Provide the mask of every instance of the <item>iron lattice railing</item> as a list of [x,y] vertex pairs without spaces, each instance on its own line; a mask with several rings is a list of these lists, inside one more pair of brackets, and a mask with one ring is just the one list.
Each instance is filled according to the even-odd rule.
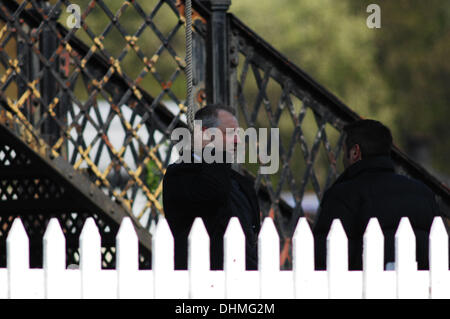
[[[146,183],[146,174],[149,161],[159,176],[163,174],[171,155],[170,130],[178,124],[181,113],[174,116],[162,107],[163,103],[172,105],[184,111],[183,101],[170,89],[175,81],[185,82],[180,76],[184,68],[184,61],[173,48],[171,42],[176,35],[183,32],[181,20],[176,6],[170,1],[157,1],[151,12],[145,10],[137,1],[125,2],[113,13],[102,0],[85,2],[85,10],[81,16],[81,28],[68,31],[56,21],[60,12],[72,4],[68,1],[59,1],[51,7],[46,7],[45,2],[23,1],[11,12],[2,7],[6,22],[2,31],[2,48],[8,48],[17,43],[18,50],[17,54],[3,50],[1,59],[3,67],[2,94],[6,108],[28,129],[43,138],[57,156],[64,156],[76,169],[89,173],[94,183],[108,191],[109,195],[119,200],[140,218],[151,211],[155,214],[163,210],[160,203],[161,183],[152,191]],[[170,9],[178,21],[167,35],[163,34],[152,20],[164,6]],[[147,28],[154,33],[160,42],[155,52],[143,52],[138,39]],[[109,20],[101,33],[95,33],[86,22],[94,10],[101,10]],[[127,10],[133,10],[134,17],[143,21],[132,35],[120,21],[121,15]],[[129,76],[122,65],[131,51],[143,67],[135,78]],[[157,96],[152,96],[138,86],[147,76],[160,87]],[[174,62],[174,70],[159,72],[158,61],[164,53]],[[110,53],[105,43],[118,42],[117,33],[121,36],[125,46]],[[146,203],[139,210],[135,208],[138,192],[145,197]],[[80,32],[93,43],[90,47],[78,39]],[[37,59],[41,67],[37,71],[30,65]],[[107,39],[114,28],[117,32],[112,39]],[[21,18],[26,12],[30,12],[30,19]],[[163,120],[154,114],[158,112],[164,113]],[[43,47],[44,34],[49,47]],[[8,89],[16,91],[17,95],[9,93]],[[147,217],[147,225],[153,219]]]
[[[161,204],[162,179],[165,169],[175,156],[170,134],[175,127],[184,126],[184,106],[185,82],[183,1],[167,0],[123,1],[21,1],[1,1],[0,56],[0,85],[2,122],[14,127],[28,145],[46,145],[54,158],[61,157],[86,176],[114,201],[119,203],[148,230],[163,211]],[[194,0],[194,79],[196,103],[201,107],[207,100],[227,102],[236,109],[242,127],[279,127],[281,131],[280,171],[273,175],[259,175],[258,165],[240,167],[241,172],[254,178],[262,209],[262,217],[273,216],[281,238],[283,268],[290,268],[290,240],[298,218],[304,215],[311,217],[302,205],[306,193],[312,193],[319,199],[342,169],[338,161],[343,143],[341,132],[343,125],[360,117],[280,54],[230,13],[221,22],[225,29],[214,28],[215,11],[219,7],[226,12],[226,1],[221,1],[218,7],[206,7],[200,2]],[[393,155],[400,171],[425,181],[446,206],[450,203],[448,189],[395,148]],[[74,3],[81,9],[80,28],[67,28],[68,9]],[[80,213],[71,215],[73,224],[82,225],[86,216]],[[11,179],[6,178],[1,193],[17,188]],[[224,42],[218,44],[214,32],[226,34]],[[10,153],[4,146],[0,152],[2,159],[9,158]],[[48,222],[48,216],[43,216],[42,227]],[[292,194],[292,199],[284,199],[285,194]],[[214,79],[225,84],[216,86]],[[216,61],[217,51],[221,56]]]
[[[0,87],[3,122],[16,127],[22,139],[30,145],[47,145],[53,158],[62,157],[76,169],[86,175],[113,200],[119,203],[148,230],[152,223],[163,210],[161,205],[162,177],[171,157],[173,145],[170,140],[170,133],[173,128],[184,124],[179,120],[185,110],[180,91],[184,92],[184,59],[180,55],[184,50],[184,23],[174,1],[140,1],[124,2],[112,10],[111,3],[100,1],[75,1],[82,11],[79,21],[80,28],[66,28],[67,12],[71,13],[71,1],[2,1],[0,15],[3,21],[0,30]],[[16,180],[4,179],[2,193],[15,189]],[[71,217],[80,230],[86,216],[75,212]],[[49,216],[43,216],[40,229],[45,227]],[[6,160],[10,153],[4,148],[0,155]],[[27,192],[17,192],[18,200],[23,199]],[[39,179],[40,187],[44,187],[45,179]],[[45,194],[33,193],[37,199]],[[172,89],[174,85],[178,88],[176,93]],[[141,89],[143,83],[148,90]]]

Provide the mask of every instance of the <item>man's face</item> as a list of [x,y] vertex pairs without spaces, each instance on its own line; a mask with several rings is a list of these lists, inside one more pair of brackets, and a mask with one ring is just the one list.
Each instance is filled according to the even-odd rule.
[[217,119],[218,119],[219,124],[217,128],[222,131],[223,139],[223,144],[224,150],[231,149],[236,150],[237,146],[240,142],[240,138],[239,138],[238,134],[234,134],[239,127],[238,122],[235,116],[228,112],[227,111],[219,110]]

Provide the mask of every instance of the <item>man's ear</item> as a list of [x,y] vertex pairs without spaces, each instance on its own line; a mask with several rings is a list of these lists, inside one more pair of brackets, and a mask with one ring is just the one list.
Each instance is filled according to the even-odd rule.
[[362,158],[361,148],[360,148],[359,144],[356,144],[351,148],[350,153],[350,157],[352,160],[353,161],[361,160]]

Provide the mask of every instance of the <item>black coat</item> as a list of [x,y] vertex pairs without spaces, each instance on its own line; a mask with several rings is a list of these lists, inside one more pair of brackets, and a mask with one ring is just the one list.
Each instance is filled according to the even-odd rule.
[[[224,163],[179,163],[168,166],[163,182],[163,200],[165,215],[175,239],[175,269],[187,269],[187,238],[195,217],[202,217],[210,238],[211,269],[223,269],[223,237],[230,218],[234,215],[238,217],[246,237],[246,266],[248,270],[257,268],[257,238],[260,227],[260,212],[257,197],[253,186],[253,182],[232,169],[230,164]],[[249,202],[250,212],[243,209],[233,211],[231,203],[231,184],[232,178],[236,181]]]
[[378,220],[385,238],[385,263],[395,261],[395,233],[402,217],[408,217],[416,237],[416,253],[419,269],[428,269],[428,238],[431,225],[435,216],[440,214],[433,194],[429,188],[420,182],[395,173],[393,163],[389,157],[375,157],[356,162],[345,170],[330,189],[325,192],[313,230],[315,241],[316,269],[325,269],[326,263],[326,238],[333,219],[340,218],[349,240],[349,269],[354,270],[362,270],[362,241],[365,230],[370,218],[375,216]]

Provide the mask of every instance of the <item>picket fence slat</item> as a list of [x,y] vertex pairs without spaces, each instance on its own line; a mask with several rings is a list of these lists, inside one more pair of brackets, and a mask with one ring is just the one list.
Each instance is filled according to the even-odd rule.
[[31,297],[28,289],[25,289],[30,272],[29,265],[29,244],[27,235],[21,220],[16,218],[13,223],[7,237],[7,257],[8,279],[8,297],[16,299],[25,298],[29,298]]
[[395,270],[385,270],[384,259],[384,237],[377,219],[373,218],[368,223],[363,240],[363,271],[348,271],[348,240],[341,222],[337,219],[333,221],[327,239],[327,270],[318,271],[314,270],[314,238],[308,221],[303,217],[299,219],[292,241],[293,270],[280,270],[280,240],[272,218],[265,218],[258,239],[258,270],[245,270],[245,236],[237,217],[231,218],[224,236],[224,270],[210,270],[210,240],[203,221],[199,218],[195,219],[188,237],[188,270],[174,270],[174,239],[166,219],[162,216],[153,230],[152,243],[152,269],[139,270],[139,241],[131,218],[123,218],[116,238],[116,269],[101,269],[101,238],[94,218],[87,219],[80,235],[80,269],[66,269],[65,236],[56,217],[50,220],[43,238],[43,269],[29,269],[29,239],[20,218],[15,219],[7,237],[7,267],[0,270],[0,298],[170,298],[174,299],[197,298],[245,298],[249,299],[268,298],[450,298],[450,280],[448,242],[448,236],[442,217],[436,217],[431,227],[429,245],[430,271],[418,270],[415,253],[415,236],[408,218],[401,218],[395,237]]
[[102,298],[106,299],[117,298],[117,276],[115,271],[101,269],[101,239],[100,234],[93,218],[89,216],[86,220],[80,236],[80,262],[81,284],[81,298],[85,299]]
[[430,232],[429,246],[430,245],[429,257],[430,265],[430,298],[436,299],[441,298],[449,299],[450,297],[450,275],[448,270],[449,268],[449,246],[448,235],[443,221],[441,217],[435,217]]
[[395,277],[392,276],[392,272],[388,272],[384,271],[384,236],[378,221],[376,218],[371,218],[367,226],[363,239],[363,298],[370,299],[386,299],[395,298]]
[[397,298],[405,299],[416,298],[428,298],[429,293],[428,288],[427,277],[422,275],[424,273],[419,273],[416,260],[416,241],[414,233],[408,218],[403,217],[400,221],[395,237],[396,253],[396,263],[395,261],[397,280]]
[[8,290],[9,286],[8,281],[8,271],[5,267],[5,269],[0,269],[0,299],[6,299],[9,297],[8,294]]
[[95,298],[99,297],[100,290],[101,252],[101,238],[97,227],[93,218],[89,217],[86,221],[82,229],[79,242],[80,252],[80,263],[81,285],[81,297],[84,299]]
[[[327,239],[327,258],[328,280],[328,297],[333,299],[336,298],[342,299],[349,298],[362,298],[362,278],[361,273],[349,272],[348,269],[348,241],[344,229],[339,219],[334,219],[332,223]],[[343,289],[344,286],[348,288]]]
[[152,243],[152,252],[154,256],[152,263],[154,286],[154,298],[171,298],[173,295],[171,287],[177,282],[173,282],[174,276],[174,241],[168,224],[165,218],[160,218],[156,227],[155,230]]
[[224,236],[224,267],[226,286],[225,292],[226,294],[226,298],[234,299],[247,297],[245,289],[242,289],[242,281],[245,277],[246,264],[245,249],[245,236],[241,226],[237,217],[232,217],[229,223]]
[[139,261],[138,238],[131,220],[129,217],[124,217],[116,237],[116,258],[117,280],[118,287],[117,288],[118,298],[122,299],[131,298],[139,298],[140,294],[136,287],[139,277]]
[[62,279],[65,277],[65,272],[66,256],[65,251],[66,241],[64,235],[57,219],[56,218],[52,218],[49,223],[43,238],[43,262],[45,286],[45,298],[65,298],[65,280]]
[[281,292],[278,286],[279,280],[280,264],[279,266],[280,246],[279,237],[274,224],[272,218],[266,217],[263,222],[258,239],[258,267],[260,274],[260,297],[264,299],[274,298],[278,297],[276,292]]
[[189,289],[189,294],[190,298],[206,298],[211,297],[209,291],[211,278],[210,265],[210,240],[207,231],[201,218],[197,217],[194,221],[188,237],[188,255]]
[[325,271],[315,271],[314,258],[314,238],[311,229],[307,220],[305,217],[300,217],[293,237],[293,246],[292,250],[293,260],[294,284],[294,297],[299,299],[328,298],[328,280]]

